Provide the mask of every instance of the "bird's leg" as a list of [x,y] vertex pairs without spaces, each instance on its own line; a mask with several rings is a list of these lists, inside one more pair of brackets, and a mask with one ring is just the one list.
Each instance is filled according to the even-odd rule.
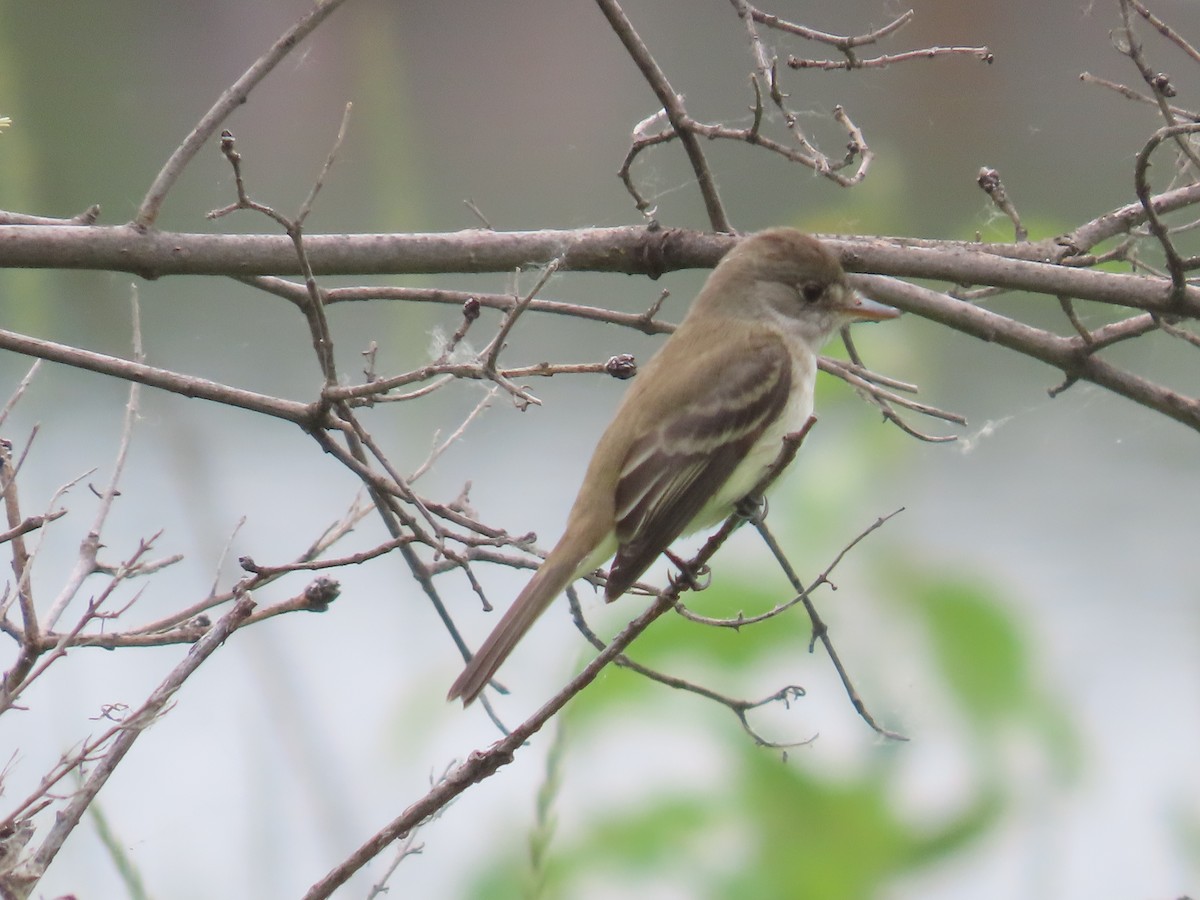
[[765,495],[750,494],[740,500],[735,506],[736,515],[753,524],[764,522],[769,510],[769,505]]
[[691,564],[669,550],[665,550],[664,555],[679,568],[679,574],[671,573],[668,577],[672,586],[681,585],[693,591],[702,591],[711,585],[711,570],[706,564],[695,569]]

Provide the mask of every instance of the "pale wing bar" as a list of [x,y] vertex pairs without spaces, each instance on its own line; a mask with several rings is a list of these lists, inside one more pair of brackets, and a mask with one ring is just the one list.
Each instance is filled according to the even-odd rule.
[[616,490],[616,530],[619,546],[607,580],[606,595],[611,600],[627,590],[701,512],[706,504],[723,485],[769,425],[782,413],[791,391],[791,362],[784,347],[773,343],[754,353],[732,359],[711,375],[717,385],[704,402],[685,407],[631,447]]

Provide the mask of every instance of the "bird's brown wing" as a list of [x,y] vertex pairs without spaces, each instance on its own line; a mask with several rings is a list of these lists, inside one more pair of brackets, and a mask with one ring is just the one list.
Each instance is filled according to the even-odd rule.
[[709,373],[711,384],[698,399],[664,416],[663,422],[632,444],[620,474],[616,492],[616,531],[618,546],[605,592],[610,600],[622,594],[643,574],[657,556],[682,534],[726,481],[772,422],[783,412],[791,392],[792,374],[790,357],[784,345],[773,342],[726,361]]

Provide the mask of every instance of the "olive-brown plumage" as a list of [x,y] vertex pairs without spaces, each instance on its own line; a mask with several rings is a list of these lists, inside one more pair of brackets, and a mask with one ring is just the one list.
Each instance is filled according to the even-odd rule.
[[448,697],[473,701],[542,612],[572,582],[613,557],[604,595],[610,601],[624,593],[677,537],[719,522],[754,487],[779,453],[783,436],[800,428],[811,414],[818,349],[838,327],[856,319],[884,319],[899,315],[895,310],[862,298],[847,283],[838,260],[817,239],[790,228],[774,228],[743,238],[716,266],[677,329],[640,372],[596,446],[562,537],[451,688]]

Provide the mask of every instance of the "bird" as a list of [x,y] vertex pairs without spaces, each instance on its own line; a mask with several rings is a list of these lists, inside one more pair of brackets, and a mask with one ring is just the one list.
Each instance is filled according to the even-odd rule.
[[597,444],[561,537],[450,689],[447,700],[474,701],[540,615],[575,580],[592,572],[612,556],[603,594],[610,603],[627,591],[677,538],[721,522],[758,483],[781,452],[785,435],[798,431],[812,415],[818,350],[835,331],[854,320],[884,320],[899,316],[899,311],[861,296],[848,282],[838,258],[821,240],[791,227],[774,227],[741,238],[716,265],[677,328],[638,374]]

